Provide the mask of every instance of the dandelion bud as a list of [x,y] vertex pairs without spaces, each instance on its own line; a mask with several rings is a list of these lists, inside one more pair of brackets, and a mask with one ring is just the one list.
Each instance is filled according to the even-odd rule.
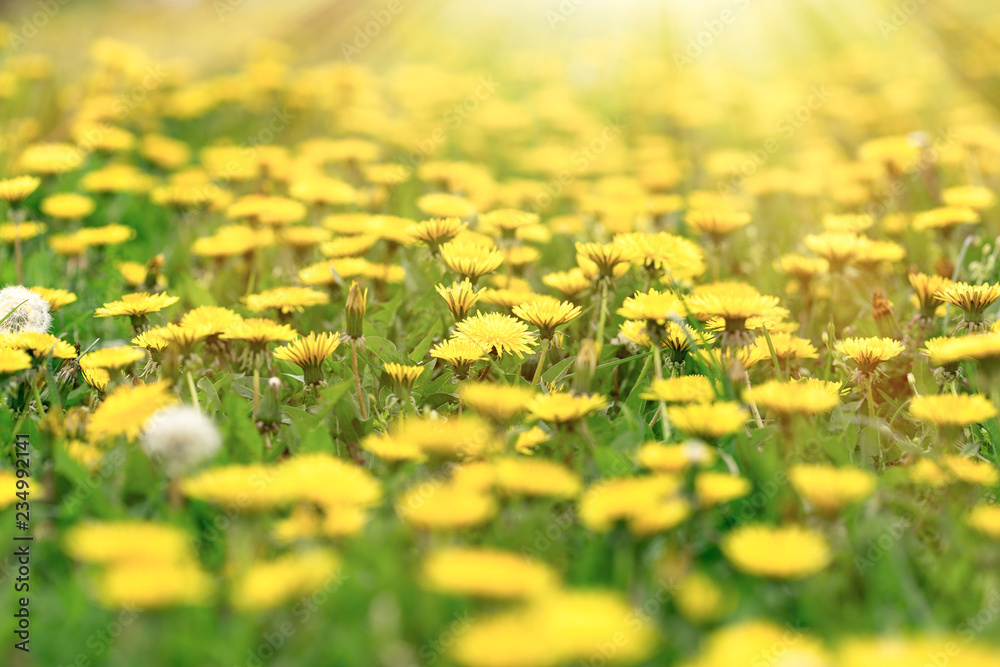
[[899,332],[899,327],[895,317],[892,303],[886,297],[882,292],[875,292],[873,296],[873,316],[881,336],[886,337],[895,338]]
[[221,436],[214,422],[194,407],[181,405],[164,408],[155,413],[144,425],[141,443],[142,449],[150,459],[163,465],[165,472],[172,478],[178,477],[192,470],[201,463],[214,457],[221,448]]
[[598,352],[594,340],[589,338],[582,341],[579,352],[576,359],[574,373],[573,392],[577,394],[586,394],[591,393],[593,383],[596,373]]
[[255,424],[259,432],[264,433],[274,432],[278,430],[282,419],[279,400],[282,384],[279,378],[273,377],[268,380],[267,391],[262,392],[261,399],[255,419]]
[[360,288],[356,281],[352,281],[346,303],[345,307],[346,333],[348,337],[355,340],[360,340],[363,336],[363,326],[366,309],[367,293],[367,288],[364,289]]
[[157,283],[165,260],[163,254],[158,254],[147,262],[144,288],[151,291],[156,291]]
[[30,290],[20,285],[13,285],[0,290],[0,333],[19,333],[23,332],[38,333],[47,333],[52,323],[49,303],[37,293]]
[[414,383],[424,371],[425,366],[412,366],[395,363],[386,363],[384,369],[393,381],[394,385],[399,389],[405,391],[409,391],[412,387]]

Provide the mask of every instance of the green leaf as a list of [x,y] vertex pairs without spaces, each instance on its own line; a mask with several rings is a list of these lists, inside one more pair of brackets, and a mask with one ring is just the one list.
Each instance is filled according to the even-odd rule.
[[416,363],[422,360],[427,353],[432,344],[435,337],[441,326],[441,321],[439,317],[434,323],[433,326],[429,328],[428,332],[423,339],[413,350],[408,357],[412,362]]
[[223,422],[225,426],[225,445],[230,461],[236,463],[260,462],[264,448],[263,439],[253,422],[252,411],[252,406],[246,399],[235,393],[227,393],[223,401],[223,411],[226,418]]
[[214,384],[207,378],[203,378],[198,381],[196,386],[204,394],[203,399],[200,399],[204,410],[209,416],[213,416],[219,412],[222,407],[221,400]]

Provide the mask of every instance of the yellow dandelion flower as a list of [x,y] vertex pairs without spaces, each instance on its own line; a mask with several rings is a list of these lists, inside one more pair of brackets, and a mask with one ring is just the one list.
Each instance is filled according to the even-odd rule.
[[987,461],[954,454],[945,454],[939,461],[942,469],[958,480],[973,485],[983,487],[992,487],[997,485],[1000,480],[1000,473],[993,464]]
[[897,341],[887,337],[875,337],[859,338],[845,338],[836,344],[835,349],[854,361],[860,373],[871,374],[876,370],[879,364],[894,358],[904,351],[903,345]]
[[530,459],[509,457],[497,459],[494,464],[496,489],[505,494],[538,497],[549,497],[567,499],[576,497],[582,489],[582,483],[579,477],[563,465],[543,459]]
[[378,239],[375,235],[365,234],[360,235],[339,237],[324,243],[320,246],[321,253],[326,257],[336,259],[355,257],[363,255],[373,248]]
[[591,281],[580,268],[575,268],[568,271],[556,272],[549,273],[542,277],[542,282],[546,285],[560,292],[564,298],[570,299],[574,299],[579,296],[590,287]]
[[425,370],[425,366],[414,366],[395,363],[386,363],[384,367],[385,372],[389,375],[397,386],[403,389],[410,389]]
[[472,490],[447,484],[428,482],[416,486],[403,493],[396,503],[396,511],[404,521],[418,528],[443,531],[468,529],[487,522],[496,514],[497,508],[495,500],[491,496]]
[[991,332],[984,334],[974,334],[950,338],[936,338],[926,341],[921,353],[930,358],[930,364],[937,366],[953,366],[964,360],[990,360],[1000,356],[1000,335]]
[[666,283],[692,280],[703,274],[706,268],[702,249],[691,240],[664,232],[654,234],[636,233],[615,235],[614,243],[624,247],[631,261],[643,267],[649,274],[659,277]]
[[753,487],[750,481],[740,476],[719,472],[706,471],[698,473],[695,478],[695,492],[702,507],[710,507],[737,499],[748,495]]
[[971,208],[956,206],[945,206],[917,213],[912,222],[911,226],[917,230],[947,230],[963,224],[977,224],[980,220],[979,214]]
[[785,418],[793,414],[808,415],[829,412],[841,403],[839,383],[825,381],[813,378],[785,381],[779,380],[771,380],[743,391],[743,401],[755,403],[758,407],[778,414]]
[[822,258],[814,258],[796,254],[786,254],[781,257],[778,263],[780,270],[787,275],[793,277],[802,284],[807,284],[811,281],[818,275],[822,274],[829,270],[829,262]]
[[181,319],[181,326],[202,330],[208,335],[219,335],[242,320],[242,316],[227,308],[214,306],[201,306],[186,312]]
[[968,185],[970,186],[957,186],[946,188],[941,193],[944,204],[948,207],[968,208],[981,211],[992,207],[996,201],[996,195],[987,187]]
[[[818,351],[811,341],[788,332],[768,332],[776,358],[783,362],[799,359],[818,359]],[[766,343],[761,346],[766,348]]]
[[908,279],[916,294],[922,316],[926,318],[934,318],[936,310],[940,303],[936,296],[940,291],[952,285],[952,281],[945,277],[937,275],[929,275],[921,273],[909,273]]
[[513,314],[520,319],[538,327],[540,336],[543,340],[552,338],[555,334],[556,327],[569,322],[578,317],[581,312],[581,308],[569,302],[559,302],[542,300],[520,304],[512,309]]
[[23,201],[35,191],[42,182],[39,178],[32,176],[20,176],[6,179],[0,179],[0,200],[16,205]]
[[243,296],[243,300],[249,310],[258,313],[273,308],[277,309],[281,313],[302,312],[305,307],[329,304],[329,294],[306,287],[278,287],[260,293]]
[[7,243],[13,243],[18,240],[25,241],[45,233],[47,228],[45,224],[33,222],[24,222],[19,224],[7,223],[0,224],[0,241]]
[[568,393],[551,393],[536,396],[528,406],[529,411],[537,419],[560,425],[576,421],[594,412],[605,409],[611,404],[605,396],[597,394],[576,395]]
[[149,314],[157,312],[177,302],[180,298],[164,294],[151,294],[144,292],[125,295],[118,301],[104,303],[102,307],[95,310],[94,317],[118,317],[127,316],[132,318],[143,317]]
[[750,214],[746,212],[727,210],[690,210],[685,217],[685,223],[696,231],[707,235],[717,242],[739,229],[749,224],[751,220]]
[[169,347],[169,341],[160,335],[164,327],[157,327],[141,333],[131,339],[131,344],[150,351],[160,351]]
[[961,427],[985,421],[997,415],[997,411],[992,402],[984,396],[978,394],[974,395],[960,394],[943,394],[939,395],[922,395],[914,397],[910,403],[909,410],[912,416],[919,421],[927,422],[940,426]]
[[480,313],[465,318],[457,324],[456,337],[472,341],[500,358],[506,353],[512,353],[521,358],[532,351],[533,337],[529,332],[526,324],[510,316],[499,313]]
[[20,371],[29,369],[32,365],[31,360],[31,356],[25,351],[18,349],[14,349],[0,345],[0,375],[4,375],[16,373]]
[[735,529],[725,536],[721,545],[724,556],[738,569],[752,575],[778,579],[796,579],[814,574],[826,568],[833,559],[829,545],[822,535],[806,528],[794,525],[778,527],[759,525],[745,525]]
[[117,369],[130,367],[136,362],[146,358],[147,354],[144,350],[133,347],[122,346],[97,349],[86,354],[78,360],[82,370],[88,370],[92,368]]
[[436,218],[412,225],[406,228],[405,232],[415,240],[429,246],[435,253],[440,245],[454,239],[458,234],[467,229],[468,225],[458,218]]
[[36,286],[29,289],[39,295],[49,303],[50,310],[54,311],[67,305],[76,302],[78,299],[77,295],[64,289],[56,289]]
[[98,581],[98,591],[102,604],[108,607],[134,606],[143,609],[154,609],[180,605],[200,605],[206,603],[215,590],[214,580],[197,565],[191,562],[176,564],[150,563],[130,563],[117,565],[103,572]]
[[518,434],[515,443],[515,450],[518,454],[527,455],[531,455],[538,446],[550,439],[549,434],[538,426],[534,426],[529,429]]
[[504,258],[502,253],[495,248],[484,247],[475,243],[453,240],[441,246],[441,255],[448,267],[453,271],[474,284],[480,278],[496,270],[503,262]]
[[994,284],[973,285],[962,282],[957,282],[943,287],[935,294],[936,300],[958,306],[964,312],[964,322],[971,331],[979,331],[988,329],[989,325],[983,322],[983,312],[1000,297],[1000,283]]
[[81,374],[85,382],[90,386],[101,392],[105,391],[110,380],[110,374],[106,369],[98,368],[92,368],[90,369],[81,369]]
[[641,662],[655,649],[656,633],[640,611],[634,610],[616,594],[602,591],[553,591],[533,598],[528,605],[478,619],[455,640],[450,657],[457,662],[470,667],[540,667],[587,662],[600,653],[596,647],[615,646],[615,662],[630,664]]
[[51,334],[34,332],[20,332],[18,333],[0,333],[0,348],[9,348],[32,353],[36,357],[43,358],[51,356],[57,359],[74,359],[77,355],[77,350],[73,345]]
[[827,232],[820,235],[808,235],[804,238],[804,242],[807,247],[828,262],[831,271],[838,273],[854,260],[861,248],[871,242],[868,238],[848,233],[841,233]]
[[840,233],[860,234],[866,231],[874,225],[875,219],[870,214],[849,214],[828,214],[823,217],[822,223],[825,230],[829,232]]
[[273,353],[275,358],[289,361],[301,367],[304,373],[304,383],[309,384],[317,384],[323,381],[322,363],[330,357],[340,344],[341,340],[340,334],[336,332],[332,333],[327,332],[319,333],[312,332],[306,336],[298,338],[286,345],[276,348]]
[[500,423],[509,421],[526,410],[534,395],[533,391],[526,387],[510,385],[503,385],[481,382],[465,382],[460,389],[460,397],[463,403],[480,414]]
[[300,553],[292,553],[271,561],[255,562],[235,583],[232,594],[232,602],[236,609],[252,611],[274,608],[312,594],[330,585],[335,581],[341,566],[340,561],[334,554],[326,550],[317,549]]
[[675,428],[686,434],[711,440],[718,439],[737,432],[742,429],[749,416],[749,412],[736,402],[718,402],[714,403],[699,403],[687,405],[677,405],[668,407],[667,411],[668,417]]
[[301,202],[283,197],[266,195],[250,194],[239,198],[226,209],[226,216],[231,219],[249,219],[265,225],[278,226],[297,222],[305,218],[307,211],[306,206]]
[[829,465],[798,464],[791,467],[788,474],[791,484],[799,495],[818,511],[829,514],[836,514],[846,505],[859,502],[870,496],[875,489],[877,482],[876,476],[870,472],[851,467],[838,467]]
[[418,198],[416,204],[419,209],[428,216],[443,218],[466,218],[476,213],[476,205],[464,197],[443,193],[429,193]]
[[680,489],[680,483],[677,478],[667,475],[656,475],[647,477],[635,477],[604,480],[589,486],[579,501],[579,514],[582,524],[591,530],[605,532],[611,529],[616,521],[633,521],[649,510],[672,499]]
[[485,288],[476,291],[469,280],[464,280],[448,286],[441,284],[435,286],[435,290],[445,301],[456,322],[460,321],[465,318],[474,305],[479,301],[483,294]]
[[187,562],[194,558],[190,536],[183,530],[173,525],[131,520],[98,522],[93,521],[77,524],[67,531],[64,542],[65,551],[75,560],[104,565],[131,563],[166,564]]
[[655,289],[651,289],[647,292],[636,292],[633,296],[625,298],[617,313],[625,318],[635,320],[646,320],[647,336],[651,325],[657,324],[662,326],[669,320],[676,318],[684,319],[686,310],[682,302],[672,292],[660,292]]
[[83,162],[83,154],[77,147],[66,143],[39,143],[27,147],[20,156],[19,165],[22,170],[30,174],[43,174],[48,175],[64,173],[79,168]]
[[460,380],[467,378],[473,366],[479,361],[487,358],[487,350],[476,341],[463,338],[451,338],[440,343],[430,350],[430,356],[444,361],[453,367],[456,378]]
[[51,195],[42,200],[40,207],[43,213],[49,217],[67,220],[76,220],[88,217],[96,209],[96,203],[89,197],[75,193],[61,193],[59,194]]
[[995,505],[981,504],[973,507],[969,512],[966,518],[966,523],[972,528],[986,536],[996,540],[1000,540],[1000,506]]
[[578,264],[584,273],[592,279],[611,280],[622,276],[628,271],[632,257],[632,250],[621,244],[610,243],[606,244],[577,242],[576,247]]
[[711,578],[696,572],[684,577],[676,591],[674,600],[679,612],[685,619],[698,624],[709,624],[717,621],[732,611],[735,606],[735,600],[727,596],[721,587]]
[[684,443],[674,444],[665,444],[654,442],[645,443],[641,448],[638,455],[639,464],[644,468],[663,474],[674,474],[682,472],[693,466],[708,466],[715,462],[716,457],[710,446],[696,440],[692,440]]
[[91,416],[86,431],[88,440],[93,443],[105,441],[121,435],[132,441],[137,439],[146,420],[160,409],[177,402],[177,397],[172,393],[168,381],[148,384],[126,385],[117,388],[101,403]]
[[440,593],[502,600],[525,599],[556,590],[560,584],[558,574],[547,564],[526,558],[518,553],[489,548],[459,547],[449,547],[430,552],[421,565],[421,583],[424,588]]
[[[790,667],[831,667],[835,664],[854,667],[860,667],[860,663],[852,661],[835,663],[820,641],[803,632],[790,630],[767,621],[751,620],[724,626],[710,634],[697,657],[683,664],[683,667],[733,667],[753,664],[757,660],[770,660],[760,656],[780,655],[775,664]],[[880,665],[888,664],[881,660]],[[909,664],[902,661],[899,665]]]
[[298,333],[288,325],[280,324],[268,319],[260,318],[247,318],[234,323],[219,337],[229,340],[242,340],[262,349],[268,342],[282,342],[293,341],[299,337]]

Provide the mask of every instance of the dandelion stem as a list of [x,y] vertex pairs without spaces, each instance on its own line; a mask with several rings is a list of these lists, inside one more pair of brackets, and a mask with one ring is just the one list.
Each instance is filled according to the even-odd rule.
[[259,408],[260,398],[260,375],[259,366],[255,365],[254,369],[252,389],[253,387],[253,412],[255,419]]
[[540,381],[551,339],[544,339],[539,353],[539,357],[531,383],[532,387],[536,386]]
[[[191,371],[189,369],[186,373],[188,385],[192,402],[195,408],[200,411],[200,406],[195,384]],[[255,398],[259,389],[259,374],[256,378]],[[255,413],[256,411],[256,399],[255,401]]]
[[19,221],[15,218],[14,223],[14,244],[15,262],[16,280],[17,284],[24,284],[23,272],[22,251],[20,234],[19,229]]
[[45,411],[44,406],[41,399],[40,394],[38,387],[38,380],[41,376],[40,373],[31,381],[32,388],[36,403],[37,409],[41,417],[44,418],[45,416]]
[[[764,425],[755,402],[752,398],[748,398],[748,402],[755,420],[757,428],[762,429]],[[749,376],[744,369],[744,377],[746,386],[749,391],[752,391],[752,388]]]
[[600,309],[597,332],[596,339],[595,338],[599,350],[603,343],[603,336],[607,315],[607,307],[608,285],[607,280],[602,280],[601,284]]
[[367,411],[363,397],[363,395],[357,359],[357,346],[353,339],[351,343],[352,359],[352,363],[355,382],[357,395],[360,407],[362,418],[367,420],[368,416]]
[[[661,424],[663,442],[668,442],[671,432],[669,421],[667,415],[666,405],[664,401],[660,399],[657,409]],[[654,372],[656,380],[663,380],[661,350],[660,352],[659,338],[653,340],[653,352]]]

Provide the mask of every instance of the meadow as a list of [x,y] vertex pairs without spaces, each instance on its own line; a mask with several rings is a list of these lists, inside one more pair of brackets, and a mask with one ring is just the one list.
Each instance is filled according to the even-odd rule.
[[315,665],[518,667],[669,665],[688,667],[971,667],[1000,665],[1000,206],[1000,12],[991,2],[794,4],[790,2],[457,3],[222,2],[14,4],[0,12],[0,397],[0,663],[13,666],[170,665],[212,666]]

